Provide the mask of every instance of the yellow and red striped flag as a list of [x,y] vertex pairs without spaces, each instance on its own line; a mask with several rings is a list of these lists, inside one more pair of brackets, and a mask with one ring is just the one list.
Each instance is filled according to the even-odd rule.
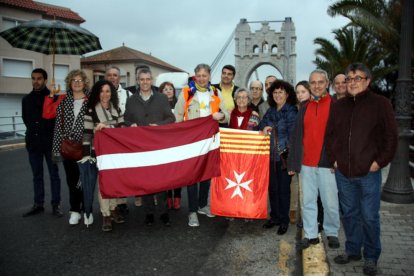
[[211,212],[216,215],[231,217],[243,218],[266,219],[267,213],[269,169],[270,138],[255,131],[238,130],[225,128],[220,128],[220,162],[221,176],[212,178],[211,195]]

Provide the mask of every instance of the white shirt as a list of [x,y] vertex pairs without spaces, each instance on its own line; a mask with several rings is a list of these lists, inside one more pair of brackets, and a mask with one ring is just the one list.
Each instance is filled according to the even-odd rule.
[[74,102],[74,109],[75,121],[76,119],[79,114],[83,104],[84,100],[84,98],[80,98],[82,99],[75,99]]
[[127,99],[133,94],[130,91],[123,89],[121,85],[119,83],[117,91],[119,102],[119,107],[121,111],[121,113],[120,115],[124,114],[125,110],[126,103]]
[[203,92],[197,91],[196,93],[197,99],[200,105],[199,107],[200,113],[200,117],[205,117],[211,115],[211,111],[210,104],[211,99],[210,92],[206,91],[207,92]]

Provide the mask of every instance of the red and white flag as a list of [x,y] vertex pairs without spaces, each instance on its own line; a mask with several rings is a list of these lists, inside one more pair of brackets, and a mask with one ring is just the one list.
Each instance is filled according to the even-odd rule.
[[94,140],[94,144],[97,157],[97,164],[99,171],[100,190],[103,197],[120,197],[149,194],[168,190],[193,184],[220,175],[219,138],[218,123],[211,116],[183,122],[159,126],[131,127],[127,128],[105,129],[96,133]]
[[266,219],[267,215],[269,172],[269,161],[270,141],[269,136],[265,136],[256,131],[250,131],[220,128],[220,146],[221,176],[212,179],[211,194],[211,212],[216,215],[231,217],[243,218]]

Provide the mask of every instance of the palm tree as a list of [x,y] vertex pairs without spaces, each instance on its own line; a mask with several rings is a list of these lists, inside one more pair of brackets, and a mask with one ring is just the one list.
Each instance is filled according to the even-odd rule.
[[335,34],[335,40],[339,43],[339,47],[329,40],[317,37],[313,42],[321,47],[315,50],[316,58],[314,62],[318,68],[325,69],[332,78],[337,74],[344,71],[344,70],[350,63],[357,62],[362,62],[371,68],[373,68],[373,74],[376,76],[383,74],[378,66],[381,60],[379,53],[374,47],[373,49],[366,34],[357,28],[349,26],[347,26],[341,29],[337,29],[332,32]]
[[401,12],[401,2],[398,0],[340,0],[328,7],[328,14],[332,16],[342,15],[351,21],[350,25],[358,28],[366,35],[370,45],[370,50],[374,49],[382,57],[377,69],[384,72],[377,77],[382,77],[380,87],[384,90],[389,93],[395,90],[398,70],[398,57],[400,40]]

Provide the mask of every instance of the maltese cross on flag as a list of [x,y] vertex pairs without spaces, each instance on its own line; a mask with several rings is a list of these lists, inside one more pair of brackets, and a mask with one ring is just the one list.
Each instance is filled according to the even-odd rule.
[[255,131],[250,131],[220,128],[220,162],[221,176],[212,178],[211,197],[211,212],[216,215],[241,218],[267,219],[267,205],[269,174],[269,157],[270,141],[269,136],[264,136]]

